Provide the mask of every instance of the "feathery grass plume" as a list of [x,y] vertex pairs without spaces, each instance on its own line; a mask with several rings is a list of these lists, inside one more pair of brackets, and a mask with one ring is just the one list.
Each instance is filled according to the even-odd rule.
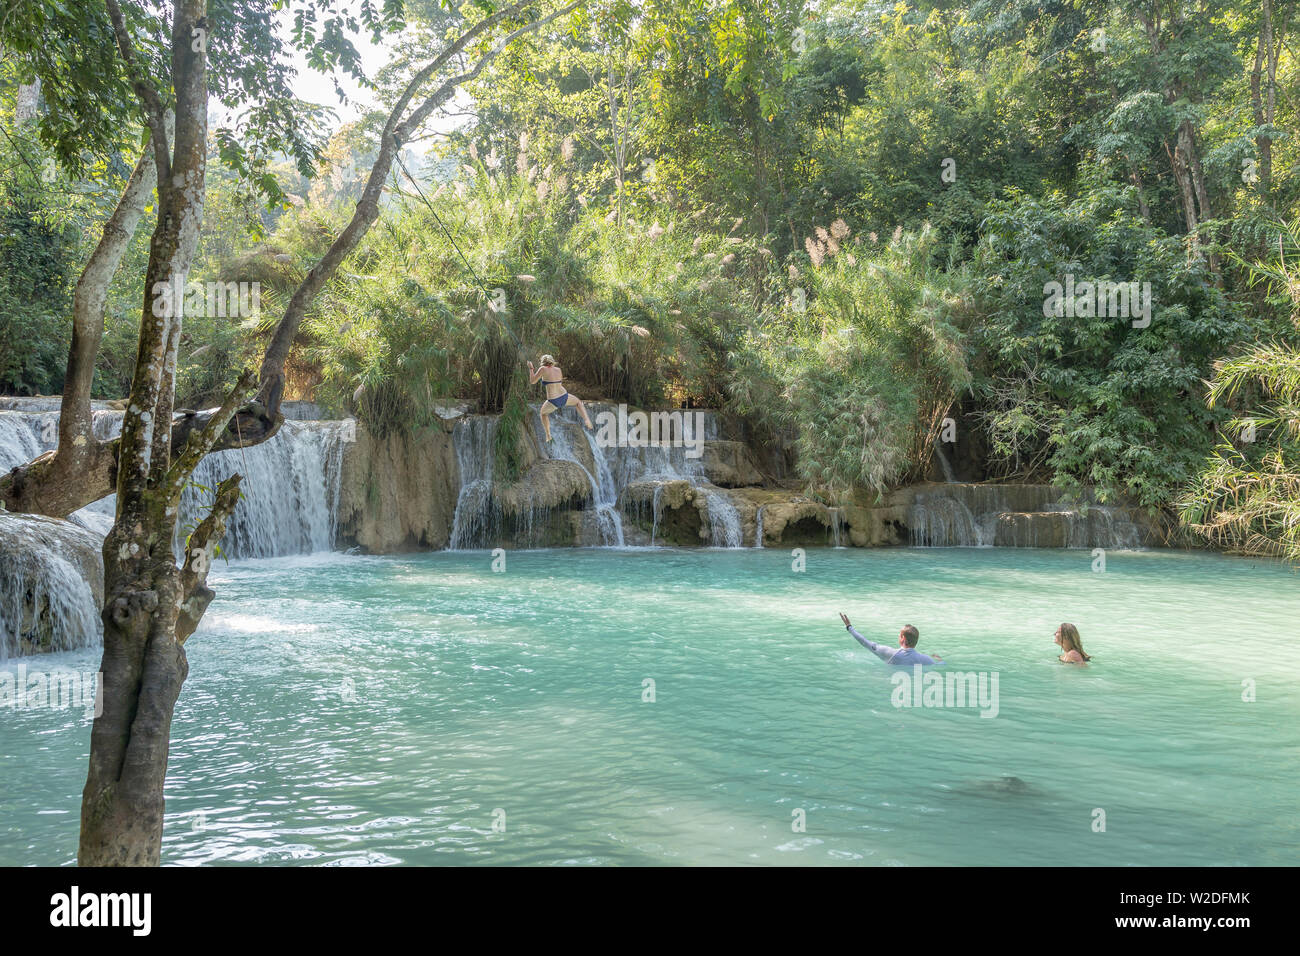
[[[799,473],[815,486],[841,491],[862,486],[881,492],[925,473],[933,450],[933,439],[957,392],[971,381],[957,329],[950,320],[951,298],[942,294],[953,279],[929,263],[937,239],[929,233],[908,238],[900,248],[882,250],[875,275],[865,270],[827,269],[810,272],[802,310],[790,308],[759,318],[733,352],[730,387],[736,413],[743,415],[759,434],[782,435],[795,444]],[[820,245],[810,236],[806,248]]]
[[814,240],[811,236],[805,238],[805,249],[811,261],[814,268],[820,268],[824,261],[825,255],[825,251],[821,244]]

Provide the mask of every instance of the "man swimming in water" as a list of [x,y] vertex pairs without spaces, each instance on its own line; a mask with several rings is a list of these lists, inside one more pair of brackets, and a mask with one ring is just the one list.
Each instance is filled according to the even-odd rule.
[[916,650],[916,645],[919,639],[919,630],[911,625],[904,626],[899,633],[898,648],[891,648],[866,639],[852,626],[846,615],[841,612],[840,616],[848,632],[863,646],[891,665],[925,665],[942,664],[943,660],[937,656],[926,655]]

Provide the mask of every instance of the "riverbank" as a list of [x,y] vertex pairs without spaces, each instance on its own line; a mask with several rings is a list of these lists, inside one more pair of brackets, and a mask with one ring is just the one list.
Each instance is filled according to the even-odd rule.
[[[1168,544],[1167,528],[1135,508],[1098,502],[1089,492],[1075,500],[1046,485],[925,482],[878,497],[821,492],[791,477],[785,450],[752,442],[740,424],[710,410],[674,411],[666,444],[629,429],[627,408],[588,402],[594,420],[619,427],[586,431],[571,414],[556,416],[551,443],[544,442],[539,415],[515,439],[521,475],[511,482],[497,476],[498,417],[472,414],[467,404],[446,406],[433,425],[376,438],[354,419],[327,418],[309,403],[290,403],[280,432],[262,445],[210,455],[202,463],[184,497],[176,547],[204,512],[208,490],[235,471],[245,476],[243,494],[221,546],[227,559],[260,558],[334,551],[387,554],[442,550],[620,547],[804,548],[817,547],[972,547],[1130,549]],[[25,586],[15,564],[0,595],[0,653],[9,655],[92,645],[98,641],[98,606],[90,596],[103,587],[90,570],[75,587],[62,569],[95,566],[95,543],[111,526],[114,504],[111,496],[73,514],[66,534],[30,538],[17,517],[0,515],[24,567],[57,568],[48,594]],[[54,447],[59,399],[0,399],[0,469],[14,466]],[[121,423],[120,403],[95,403],[95,429],[102,439],[116,435]]]

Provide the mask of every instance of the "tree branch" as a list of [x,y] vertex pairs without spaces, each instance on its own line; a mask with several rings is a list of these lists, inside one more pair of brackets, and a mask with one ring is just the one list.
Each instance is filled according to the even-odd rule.
[[104,310],[109,285],[134,234],[156,182],[156,160],[151,142],[142,153],[115,208],[103,227],[102,236],[79,276],[74,294],[72,337],[60,411],[58,451],[62,469],[78,470],[95,453],[97,443],[93,430],[91,394],[95,366],[104,329]]
[[209,454],[244,400],[253,392],[257,379],[250,369],[244,372],[223,403],[201,428],[190,431],[182,451],[168,470],[166,479],[170,504],[178,504],[186,483],[192,473],[204,457]]
[[538,29],[581,6],[586,0],[576,0],[509,33],[479,59],[473,68],[446,81],[403,121],[402,116],[419,88],[440,68],[465,48],[470,41],[501,21],[531,5],[532,0],[522,0],[489,16],[466,31],[407,84],[389,116],[381,136],[380,149],[352,218],[296,289],[267,347],[260,370],[261,384],[259,399],[264,402],[270,415],[277,416],[282,398],[284,369],[292,344],[306,311],[320,290],[347,256],[354,250],[379,214],[379,200],[398,149],[432,112],[448,100],[460,85],[473,79],[515,38]]
[[183,645],[196,629],[207,607],[215,596],[215,592],[205,584],[214,553],[224,535],[226,524],[238,504],[242,476],[235,474],[221,482],[217,487],[213,504],[208,514],[198,525],[186,541],[185,561],[180,576],[182,603],[176,627],[176,641]]
[[165,111],[159,94],[148,81],[137,62],[121,8],[116,0],[105,0],[113,27],[118,49],[125,63],[132,86],[140,100],[150,130],[160,188],[170,179],[170,169],[169,144],[166,129]]

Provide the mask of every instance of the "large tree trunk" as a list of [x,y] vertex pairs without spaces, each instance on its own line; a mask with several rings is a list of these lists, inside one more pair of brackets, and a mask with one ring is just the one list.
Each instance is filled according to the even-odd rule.
[[[151,242],[138,351],[128,408],[116,450],[117,519],[104,544],[105,586],[103,679],[104,709],[93,726],[90,764],[83,796],[79,862],[83,865],[157,865],[160,860],[171,715],[189,668],[182,645],[196,627],[213,595],[205,581],[212,553],[238,500],[238,475],[220,484],[211,511],[187,541],[184,566],[177,568],[172,552],[182,491],[201,459],[215,447],[254,388],[254,375],[248,371],[215,414],[190,420],[183,444],[177,446],[173,412],[175,362],[182,324],[182,302],[168,299],[160,310],[154,306],[161,289],[181,288],[197,243],[203,206],[207,124],[206,45],[190,43],[197,27],[205,26],[206,0],[176,0],[172,26],[172,78],[175,89],[175,138],[170,157],[163,144],[154,151],[159,169],[158,221]],[[380,195],[398,147],[464,82],[478,75],[509,41],[575,8],[581,0],[506,35],[468,71],[445,82],[403,120],[415,92],[476,37],[529,7],[534,0],[521,0],[469,28],[407,86],[383,129],[380,154],[351,221],[295,293],[267,349],[261,372],[263,393],[270,398],[263,415],[278,424],[285,361],[303,315],[318,292],[378,216]],[[107,0],[119,46],[151,129],[160,136],[163,100],[138,71],[129,33],[116,0]]]
[[[161,291],[182,288],[198,241],[203,204],[207,143],[206,45],[190,42],[197,28],[205,26],[206,0],[178,0],[172,20],[172,76],[175,89],[175,137],[170,159],[156,149],[160,167],[157,223],[151,241],[136,363],[118,451],[116,521],[104,544],[105,585],[103,683],[104,708],[93,724],[89,769],[83,796],[79,864],[84,865],[158,865],[160,854],[171,715],[189,666],[176,631],[186,597],[172,551],[181,494],[189,474],[172,468],[171,423],[176,352],[183,319],[183,302],[165,295],[159,307]],[[122,55],[135,75],[134,51],[115,0],[109,0]],[[159,97],[146,95],[138,73],[134,77],[152,129],[159,129],[165,119],[158,112]]]

